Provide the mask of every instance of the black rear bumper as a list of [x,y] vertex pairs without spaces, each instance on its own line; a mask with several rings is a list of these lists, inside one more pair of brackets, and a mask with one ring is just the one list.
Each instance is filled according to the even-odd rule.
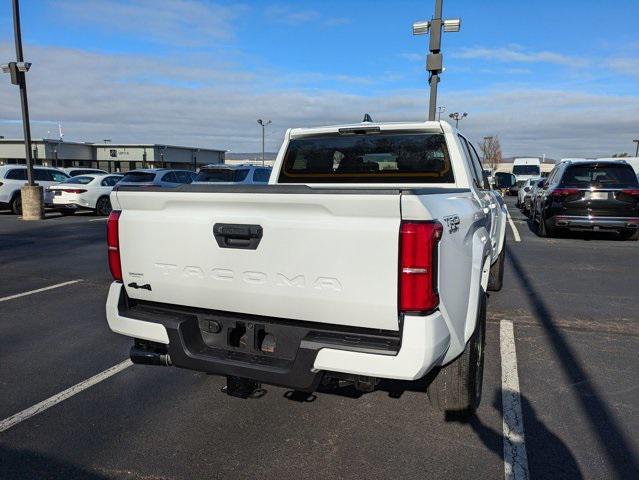
[[[337,326],[193,308],[130,300],[123,289],[118,306],[121,316],[161,324],[167,329],[169,340],[168,346],[136,339],[135,348],[158,352],[165,349],[173,366],[219,375],[247,378],[261,383],[282,386],[302,391],[311,392],[315,390],[326,372],[312,370],[316,355],[321,348],[341,349],[386,355],[396,355],[400,347],[401,332],[391,332],[367,329],[341,328]],[[261,344],[268,333],[277,340],[273,352],[262,351]]]

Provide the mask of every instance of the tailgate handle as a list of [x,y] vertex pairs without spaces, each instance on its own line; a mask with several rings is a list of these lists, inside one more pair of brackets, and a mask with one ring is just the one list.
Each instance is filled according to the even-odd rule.
[[230,224],[216,223],[213,228],[213,233],[220,248],[231,248],[256,250],[262,238],[263,230],[260,225],[234,224]]

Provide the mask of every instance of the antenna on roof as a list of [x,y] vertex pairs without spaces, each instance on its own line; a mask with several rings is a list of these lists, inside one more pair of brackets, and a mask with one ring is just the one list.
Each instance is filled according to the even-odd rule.
[[368,113],[365,113],[362,123],[372,123],[373,121],[371,117]]
[[63,141],[64,134],[63,129],[61,123],[62,122],[58,122],[59,138],[60,141]]

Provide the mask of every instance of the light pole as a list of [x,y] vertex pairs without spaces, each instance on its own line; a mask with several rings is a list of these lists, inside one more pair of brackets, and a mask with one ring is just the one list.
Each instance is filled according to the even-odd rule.
[[436,117],[437,93],[437,88],[439,81],[439,76],[443,71],[443,56],[441,52],[441,41],[442,27],[445,32],[459,32],[461,25],[461,19],[442,20],[442,9],[443,0],[435,0],[435,11],[434,15],[430,21],[421,21],[413,23],[413,35],[421,35],[430,33],[429,52],[427,59],[426,66],[429,73],[430,94],[429,113],[428,119],[433,122]]
[[15,41],[16,61],[1,66],[4,73],[10,73],[12,84],[19,86],[21,103],[25,150],[25,158],[27,170],[27,184],[21,188],[21,207],[23,220],[38,220],[43,218],[43,188],[35,184],[33,174],[33,165],[31,147],[31,138],[26,81],[26,72],[30,70],[31,63],[24,61],[21,32],[19,4],[19,0],[12,0],[13,10],[14,36]]
[[639,157],[639,139],[636,139],[632,141],[637,144],[636,146],[636,150],[635,157]]
[[437,107],[438,115],[438,121],[442,120],[441,119],[441,115],[444,111],[445,113],[446,107],[444,106],[439,106]]
[[266,165],[265,164],[265,130],[266,126],[270,125],[272,122],[271,120],[265,121],[261,120],[263,119],[258,119],[257,122],[262,128],[262,166]]
[[468,115],[468,113],[464,112],[465,113],[461,114],[458,112],[454,112],[449,115],[449,119],[450,118],[456,121],[455,125],[457,129],[458,127],[458,125],[459,121],[467,117]]

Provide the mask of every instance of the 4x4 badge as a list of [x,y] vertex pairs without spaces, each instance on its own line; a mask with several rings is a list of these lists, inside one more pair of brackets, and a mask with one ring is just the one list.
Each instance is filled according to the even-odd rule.
[[457,215],[451,215],[443,218],[443,219],[446,223],[451,234],[456,232],[459,230],[460,220],[459,216]]

